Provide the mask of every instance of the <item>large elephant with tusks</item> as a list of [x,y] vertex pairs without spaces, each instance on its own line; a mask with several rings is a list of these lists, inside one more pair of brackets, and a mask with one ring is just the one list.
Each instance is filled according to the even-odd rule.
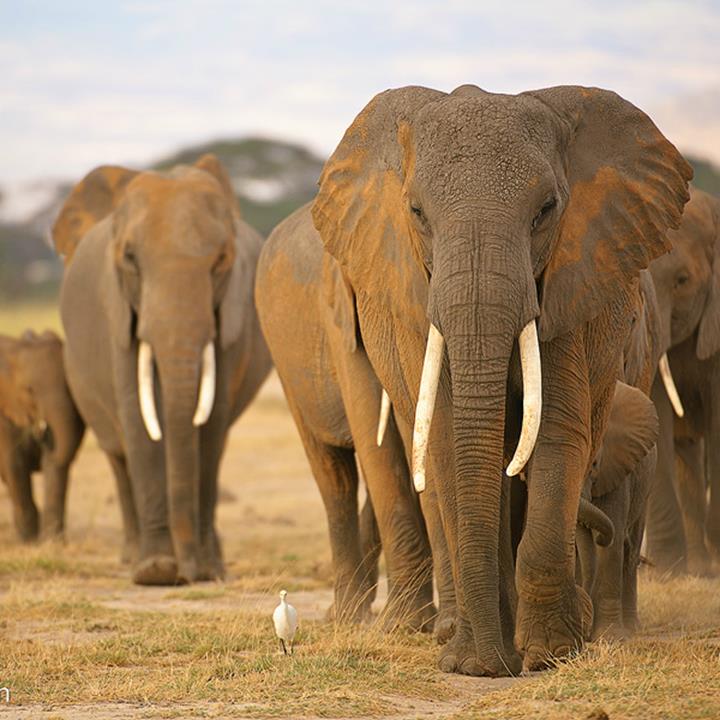
[[[450,94],[422,87],[407,87],[378,94],[357,116],[324,168],[312,214],[326,251],[336,259],[345,279],[348,333],[361,333],[367,356],[403,422],[414,424],[413,475],[418,490],[433,482],[453,569],[458,606],[457,631],[441,653],[441,669],[475,675],[502,675],[540,667],[579,648],[591,625],[591,601],[575,583],[575,530],[582,485],[605,430],[624,344],[637,302],[639,271],[668,249],[666,230],[678,225],[692,169],[644,113],[612,92],[593,88],[559,87],[512,95],[488,93],[474,86],[462,86]],[[507,477],[527,470],[527,511],[514,578],[511,574]]]

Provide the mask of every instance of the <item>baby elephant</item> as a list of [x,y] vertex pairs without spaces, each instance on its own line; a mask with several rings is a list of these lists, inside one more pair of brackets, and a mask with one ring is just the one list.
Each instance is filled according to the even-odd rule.
[[[0,335],[0,475],[7,485],[12,501],[15,526],[22,541],[35,541],[41,529],[43,538],[61,538],[64,530],[64,510],[69,468],[75,457],[84,435],[84,424],[76,408],[66,383],[63,362],[63,343],[57,335],[49,330],[38,336],[29,330],[19,339]],[[31,488],[31,474],[41,469],[45,479],[45,500],[40,523]]]
[[649,480],[655,469],[658,420],[653,403],[641,390],[617,381],[611,413],[601,448],[594,461],[586,482],[585,495],[590,495],[594,504],[609,517],[616,529],[613,543],[594,542],[586,528],[578,527],[577,542],[583,586],[592,599],[594,610],[593,638],[618,639],[630,634],[637,628],[637,570],[644,527],[644,511]]

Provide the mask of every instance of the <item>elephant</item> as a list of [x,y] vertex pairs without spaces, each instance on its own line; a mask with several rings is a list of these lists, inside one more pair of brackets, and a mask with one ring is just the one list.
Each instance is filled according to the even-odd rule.
[[648,493],[656,463],[657,418],[650,396],[656,369],[666,348],[663,343],[657,298],[651,274],[647,269],[640,272],[638,304],[632,317],[632,324],[623,349],[621,370],[616,384],[608,426],[599,451],[591,466],[585,491],[595,505],[608,516],[614,527],[616,538],[615,543],[594,545],[588,531],[579,531],[577,539],[583,569],[582,584],[593,601],[594,615],[592,637],[621,638],[629,636],[638,627],[637,606],[637,577]]
[[[325,249],[341,267],[343,299],[335,305],[349,343],[359,332],[367,355],[401,422],[413,427],[412,473],[415,489],[434,491],[451,562],[457,601],[456,630],[440,653],[439,666],[444,671],[495,677],[541,667],[580,648],[591,627],[592,602],[575,581],[575,527],[583,482],[605,429],[623,349],[638,299],[638,273],[669,248],[665,232],[679,223],[693,170],[644,113],[612,92],[594,88],[560,87],[509,95],[490,93],[466,84],[449,93],[413,86],[381,92],[360,112],[325,165],[311,212]],[[510,479],[525,470],[527,489],[526,520],[512,574]]]
[[[326,509],[335,575],[333,614],[337,620],[359,621],[367,617],[377,576],[377,543],[371,542],[373,532],[363,531],[372,516],[376,519],[379,542],[385,552],[389,593],[383,622],[390,628],[402,622],[416,628],[431,629],[434,615],[431,558],[426,530],[412,485],[402,435],[391,414],[386,414],[379,441],[377,435],[382,390],[363,349],[361,337],[343,326],[348,309],[341,306],[348,298],[337,263],[325,254],[306,204],[277,226],[264,245],[258,264],[255,297],[260,322]],[[358,519],[356,456],[367,486],[370,504]]]
[[263,239],[241,219],[229,178],[215,156],[205,155],[192,166],[181,165],[163,173],[102,166],[89,173],[72,191],[53,226],[53,241],[66,262],[59,305],[66,337],[65,362],[69,385],[80,412],[109,459],[116,480],[124,519],[126,553],[134,559],[132,578],[136,584],[175,584],[223,577],[223,561],[215,520],[219,466],[229,426],[250,403],[272,366],[259,326],[253,300],[254,274]]
[[658,466],[649,502],[647,522],[647,553],[652,564],[661,573],[690,573],[704,575],[712,572],[712,558],[720,562],[720,448],[715,440],[720,434],[720,200],[694,187],[679,229],[668,234],[674,248],[672,252],[652,262],[650,268],[656,288],[663,330],[669,350],[668,361],[676,382],[683,418],[675,415],[668,395],[657,379],[651,393],[659,414]]
[[592,639],[622,639],[631,635],[638,627],[637,604],[637,575],[648,491],[657,456],[658,419],[654,406],[648,395],[636,388],[617,380],[608,425],[599,451],[591,467],[584,492],[612,521],[615,532],[614,542],[596,542],[588,530],[579,528],[577,540],[582,586],[592,599],[594,612]]
[[[85,427],[72,399],[65,378],[62,340],[51,330],[38,335],[32,331],[26,331],[20,339],[0,335],[0,474],[7,485],[13,507],[14,524],[19,538],[26,543],[40,537],[44,539],[63,539],[65,524],[65,503],[69,471],[83,439]],[[31,474],[41,470],[44,476],[44,502],[40,518],[33,498]]]

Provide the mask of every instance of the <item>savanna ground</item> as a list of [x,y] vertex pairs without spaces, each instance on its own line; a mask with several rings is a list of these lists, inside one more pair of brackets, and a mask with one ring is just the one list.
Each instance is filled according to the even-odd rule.
[[[21,547],[14,538],[6,490],[0,485],[0,685],[11,689],[11,704],[0,704],[0,713],[15,718],[163,718],[262,717],[523,718],[664,718],[720,718],[720,581],[691,578],[663,582],[643,574],[640,594],[643,629],[635,639],[622,645],[594,644],[578,658],[528,678],[493,680],[444,675],[435,669],[436,648],[426,635],[384,634],[372,626],[337,628],[323,619],[331,598],[332,574],[323,508],[276,378],[271,378],[254,404],[233,428],[221,473],[223,495],[218,522],[224,540],[227,580],[176,588],[141,588],[129,584],[128,569],[119,564],[120,518],[110,471],[92,436],[87,436],[68,491],[68,540],[64,546]],[[295,656],[279,655],[269,618],[281,588],[286,588],[302,619]],[[0,332],[16,333],[27,327],[58,326],[54,311],[41,305],[0,309]]]

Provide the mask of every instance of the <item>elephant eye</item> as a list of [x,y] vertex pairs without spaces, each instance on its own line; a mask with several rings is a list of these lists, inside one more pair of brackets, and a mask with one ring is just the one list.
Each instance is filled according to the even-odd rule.
[[218,273],[222,272],[226,270],[228,265],[228,255],[226,252],[222,252],[218,257],[213,265],[212,270],[213,273]]
[[689,275],[685,273],[682,273],[676,277],[675,285],[676,289],[678,287],[684,286],[687,283],[689,279]]
[[123,253],[123,259],[125,264],[136,270],[137,270],[137,258],[135,254],[131,248],[126,247]]
[[553,197],[545,202],[538,213],[532,221],[531,229],[534,230],[544,221],[557,204],[557,198]]
[[422,209],[418,206],[411,204],[410,206],[411,212],[417,216],[417,217],[422,218],[423,214]]

